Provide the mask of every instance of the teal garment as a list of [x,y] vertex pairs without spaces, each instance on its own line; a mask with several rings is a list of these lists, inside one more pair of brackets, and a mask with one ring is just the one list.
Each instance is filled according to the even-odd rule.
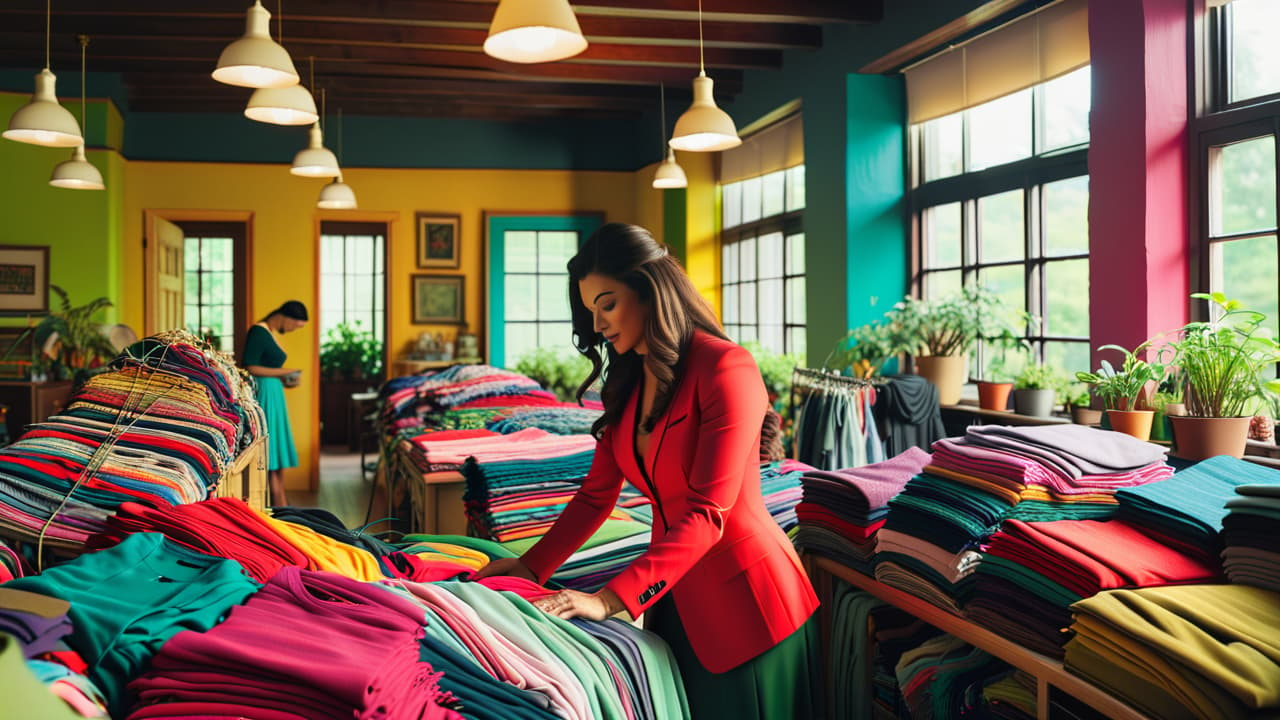
[[248,331],[241,357],[243,366],[257,365],[270,368],[282,368],[288,356],[283,350],[267,328],[255,324]]
[[816,614],[782,642],[760,655],[724,673],[713,673],[704,668],[694,652],[671,598],[667,596],[650,607],[646,614],[649,627],[667,642],[677,662],[684,684],[692,720],[710,720],[722,718],[737,720],[765,720],[814,718],[821,717],[821,680],[822,670],[819,640],[819,622]]
[[824,679],[834,695],[834,717],[852,720],[871,720],[874,716],[872,670],[867,664],[872,659],[869,650],[872,641],[869,622],[872,609],[885,606],[883,601],[840,580],[834,580],[831,616],[832,622],[829,676]]
[[268,462],[267,469],[271,471],[299,466],[298,457],[291,429],[282,381],[275,377],[256,377],[256,397],[262,409],[266,421]]
[[49,687],[39,681],[27,665],[20,643],[10,635],[0,633],[0,699],[0,720],[84,720],[81,716],[51,691]]
[[143,671],[166,640],[183,630],[205,631],[219,623],[234,606],[241,604],[262,586],[245,575],[239,562],[190,551],[156,533],[132,534],[115,547],[88,554],[34,576],[11,581],[5,586],[70,601],[69,615],[74,628],[66,641],[89,665],[88,676],[106,695],[112,717],[124,717],[130,705],[125,685]]

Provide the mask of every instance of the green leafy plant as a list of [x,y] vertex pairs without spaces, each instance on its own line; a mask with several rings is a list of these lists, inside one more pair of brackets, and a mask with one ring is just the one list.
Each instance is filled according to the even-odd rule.
[[112,306],[112,301],[102,296],[82,306],[73,306],[66,291],[58,285],[51,284],[49,288],[59,299],[60,310],[51,312],[37,323],[20,334],[5,354],[5,359],[29,336],[32,342],[33,358],[33,372],[53,371],[60,376],[68,375],[72,372],[96,367],[117,354],[94,317],[99,311]]
[[359,380],[372,380],[378,377],[382,370],[382,355],[383,345],[372,332],[363,330],[358,319],[353,323],[342,323],[330,329],[320,347],[320,364],[322,375],[328,379]]
[[1033,363],[1025,367],[1013,380],[1014,388],[1021,390],[1052,390],[1056,393],[1063,384],[1063,379],[1056,369],[1040,363]]
[[868,378],[881,373],[886,362],[898,352],[892,328],[886,323],[878,321],[849,330],[844,338],[838,341],[835,347],[824,362],[822,366],[843,371],[848,370],[851,375],[864,378]]
[[1079,382],[1064,382],[1060,390],[1058,399],[1064,406],[1087,408],[1091,406],[1092,398],[1087,385]]
[[934,300],[921,300],[909,297],[898,303],[887,313],[895,348],[914,355],[957,356],[968,352],[980,338],[1005,339],[1010,345],[1018,345],[1017,340],[1030,317],[1024,313],[1010,309],[997,294],[983,286],[967,286],[957,294]]
[[1115,345],[1099,346],[1098,351],[1115,350],[1124,354],[1124,361],[1119,372],[1106,360],[1101,361],[1099,370],[1093,373],[1077,372],[1076,377],[1079,381],[1093,385],[1096,393],[1107,409],[1122,410],[1134,410],[1139,396],[1148,382],[1159,383],[1164,377],[1166,368],[1163,364],[1147,362],[1139,357],[1149,346],[1149,342],[1141,345],[1132,352],[1122,347]]
[[1188,412],[1195,417],[1237,417],[1251,414],[1250,409],[1261,401],[1280,392],[1280,380],[1263,381],[1263,372],[1280,361],[1280,345],[1264,325],[1267,318],[1263,313],[1247,309],[1238,301],[1227,298],[1222,292],[1196,293],[1190,297],[1208,301],[1211,314],[1218,316],[1207,322],[1191,322],[1178,331],[1178,338],[1168,344],[1173,353],[1171,363],[1179,367],[1186,379],[1186,403]]
[[787,397],[791,388],[793,371],[799,363],[799,358],[790,354],[778,354],[771,351],[754,341],[749,341],[741,344],[752,354],[761,373],[765,386],[771,397],[778,401]]
[[536,381],[563,401],[574,401],[578,388],[591,371],[591,362],[584,356],[575,352],[538,347],[523,354],[517,362],[514,369],[518,372]]

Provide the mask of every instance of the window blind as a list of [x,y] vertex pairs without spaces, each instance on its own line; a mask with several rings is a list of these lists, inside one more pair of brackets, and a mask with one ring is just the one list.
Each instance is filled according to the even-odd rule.
[[804,164],[804,149],[802,116],[796,113],[744,138],[741,146],[722,152],[720,162],[719,183],[725,184],[763,175]]

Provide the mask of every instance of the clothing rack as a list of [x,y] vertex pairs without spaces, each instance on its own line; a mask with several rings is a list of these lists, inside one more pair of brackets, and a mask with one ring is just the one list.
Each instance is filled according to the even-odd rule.
[[827,392],[845,392],[883,385],[888,381],[878,376],[870,379],[841,375],[835,370],[794,367],[792,375],[791,390],[789,400],[791,417],[795,417],[795,411],[798,404],[798,394],[805,396],[814,391]]

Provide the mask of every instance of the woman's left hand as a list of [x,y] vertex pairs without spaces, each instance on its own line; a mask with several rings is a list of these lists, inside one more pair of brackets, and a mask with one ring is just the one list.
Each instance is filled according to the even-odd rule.
[[533,605],[543,611],[563,619],[579,617],[597,621],[601,621],[626,609],[613,591],[607,588],[595,593],[585,593],[574,590],[567,589],[533,601]]

